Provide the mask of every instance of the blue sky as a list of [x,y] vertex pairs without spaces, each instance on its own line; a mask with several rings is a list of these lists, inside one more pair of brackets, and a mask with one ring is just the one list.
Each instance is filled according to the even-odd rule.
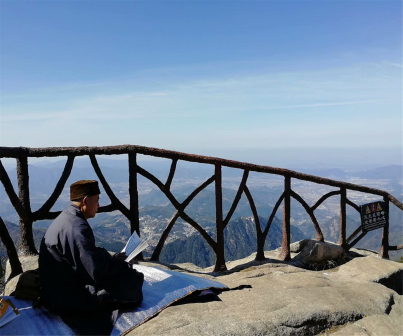
[[310,152],[317,162],[324,159],[323,152],[345,151],[345,160],[353,160],[352,151],[372,150],[377,153],[370,162],[402,163],[402,1],[18,1],[1,1],[1,84],[0,142],[2,146],[27,146],[31,147],[135,144],[250,161],[286,150],[302,153]]

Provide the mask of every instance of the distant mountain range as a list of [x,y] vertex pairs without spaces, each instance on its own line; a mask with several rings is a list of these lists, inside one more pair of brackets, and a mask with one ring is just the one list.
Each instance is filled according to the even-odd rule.
[[[194,233],[189,237],[179,238],[170,243],[165,244],[161,254],[160,260],[164,262],[171,263],[191,262],[200,267],[206,267],[215,263],[215,255],[210,247],[198,233]],[[227,261],[243,258],[256,251],[256,238],[255,225],[252,217],[238,217],[227,225],[224,231],[225,239],[225,256]],[[97,245],[105,248],[110,251],[115,252],[121,251],[129,237],[129,233],[128,226],[116,216],[114,221],[96,225],[93,229],[96,239]],[[265,250],[271,250],[281,246],[282,238],[282,222],[275,218],[270,229],[265,245]],[[6,226],[14,242],[18,247],[19,237],[19,226],[11,222],[5,221]],[[38,249],[42,238],[47,229],[34,229],[34,241]],[[296,227],[292,226],[292,241],[296,241],[304,239],[304,234]],[[267,219],[259,217],[263,227],[267,224]],[[0,250],[0,257],[6,257],[5,251]],[[144,252],[145,257],[151,257],[151,252]],[[216,240],[215,234],[210,232],[210,234]]]
[[369,179],[394,179],[401,180],[403,177],[403,165],[391,165],[375,168],[370,170],[358,171],[343,171],[345,170],[335,168],[331,169],[301,169],[300,172],[317,176],[330,178],[343,180],[354,177],[358,178]]
[[[203,267],[214,264],[214,254],[201,236],[182,220],[177,221],[162,251],[161,260],[172,263],[191,262]],[[163,193],[143,177],[139,176],[140,225],[143,236],[149,238],[154,247],[175,209]],[[256,251],[256,236],[250,206],[244,195],[240,201],[231,221],[225,230],[226,242],[225,248],[226,260],[242,258]],[[113,214],[99,214],[90,222],[99,245],[116,252],[121,250],[129,236],[129,224],[126,218],[118,212]],[[356,172],[347,172],[341,169],[313,170],[300,170],[305,173],[341,180],[356,178],[381,180],[386,178],[389,182],[384,186],[398,198],[402,198],[402,174],[403,166],[387,166],[366,171]],[[33,210],[39,208],[51,193],[60,177],[65,161],[31,164],[29,169],[30,179],[31,202]],[[200,184],[214,173],[212,166],[179,161],[171,191],[180,203]],[[187,214],[213,235],[215,231],[215,192],[212,184],[196,196],[186,209]],[[126,161],[106,159],[101,157],[98,161],[105,176],[115,193],[124,203],[128,202],[127,193],[128,173]],[[258,180],[249,187],[253,196],[258,213],[262,221],[270,215],[273,207],[283,190],[282,185],[278,186],[261,185]],[[292,235],[294,240],[314,237],[315,232],[308,215],[299,203],[292,200]],[[336,212],[338,208],[337,200],[326,201],[327,209],[318,208],[315,213],[326,239],[332,241],[338,241],[339,219],[329,202],[335,202]],[[77,159],[72,173],[60,198],[52,210],[62,210],[68,203],[68,186],[79,179],[98,179],[88,159]],[[242,171],[228,168],[223,168],[223,175],[229,182],[234,181],[232,187],[223,187],[223,212],[225,216],[232,204]],[[402,212],[391,206],[390,221],[390,245],[402,244],[401,224],[403,220]],[[163,161],[142,161],[138,164],[165,182],[170,168],[170,160]],[[266,242],[266,249],[273,249],[280,246],[282,237],[281,221],[275,217]],[[358,245],[371,249],[380,249],[380,230],[368,234]],[[0,185],[0,214],[4,219],[8,216],[15,216],[15,211],[11,205],[5,201],[8,197]],[[349,206],[347,212],[348,220],[348,235],[359,225],[359,215]],[[36,242],[39,242],[51,221],[42,221],[35,223],[34,233]],[[19,235],[19,226],[6,220],[12,238],[18,243]],[[7,170],[15,188],[17,184],[15,168]],[[107,197],[103,191],[101,198],[101,204],[108,204]],[[312,190],[307,190],[308,196]]]
[[[343,179],[353,177],[369,179],[403,179],[403,165],[389,165],[368,170],[360,171],[346,171],[338,168],[326,169],[295,169],[296,171],[322,177],[335,178]],[[37,162],[30,165],[30,176],[36,185],[43,185],[44,183],[52,181],[52,186],[59,179],[61,172],[64,167],[66,160]],[[128,182],[128,162],[124,160],[105,159],[107,158],[97,158],[98,163],[102,169],[105,176],[110,183]],[[214,172],[214,166],[183,161],[178,161],[175,177],[188,179],[210,177]],[[75,160],[71,178],[74,181],[87,178],[96,178],[90,160],[86,158],[77,158]],[[170,159],[159,161],[138,161],[139,166],[149,171],[159,178],[165,179],[168,175],[171,163]],[[223,174],[227,177],[237,177],[241,175],[240,170],[223,167]],[[11,180],[16,182],[15,168],[11,168],[7,165]]]
[[[203,268],[215,264],[215,255],[212,249],[199,234],[195,234],[185,239],[178,239],[166,245],[161,252],[160,261],[167,263],[182,263],[189,262]],[[239,217],[228,224],[224,231],[225,242],[224,246],[226,262],[243,258],[255,252],[257,247],[256,238],[256,231],[255,224],[252,217]],[[282,242],[282,222],[275,218],[272,223],[264,247],[265,250],[272,250],[281,246]],[[304,239],[304,234],[296,227],[292,225],[291,232],[291,238],[292,242]],[[268,220],[260,217],[261,226],[264,227]],[[214,239],[216,235],[211,235]]]
[[[53,191],[61,175],[65,161],[57,161],[55,162],[40,162],[29,166],[30,186],[30,192],[31,198],[36,198],[38,202],[32,201],[33,210],[37,209]],[[387,179],[393,181],[403,180],[403,165],[392,165],[365,171],[349,172],[339,169],[330,169],[300,170],[305,173],[345,181],[352,178],[367,179]],[[98,162],[107,181],[118,196],[123,193],[127,193],[128,175],[127,161],[123,160],[116,160],[99,158]],[[204,181],[214,174],[213,166],[180,161],[178,165],[173,183],[173,187],[183,186],[183,181]],[[62,210],[68,200],[68,186],[75,181],[83,179],[98,179],[88,159],[75,159],[74,167],[67,182],[63,193],[53,210]],[[140,166],[152,173],[164,183],[169,173],[170,160],[163,161],[147,161],[139,162]],[[166,204],[168,201],[164,195],[157,190],[155,190],[148,194],[142,194],[140,198],[140,206],[151,205],[150,198],[154,201],[163,200]],[[242,171],[238,169],[223,168],[223,179],[240,179]],[[17,191],[16,168],[11,168],[7,172],[14,187]],[[139,188],[155,187],[144,177],[138,175]],[[402,185],[395,184],[396,188],[395,196],[399,198],[402,193]],[[0,187],[0,199],[7,198],[4,188]],[[0,214],[4,211],[0,203]],[[196,182],[191,186],[193,191]]]

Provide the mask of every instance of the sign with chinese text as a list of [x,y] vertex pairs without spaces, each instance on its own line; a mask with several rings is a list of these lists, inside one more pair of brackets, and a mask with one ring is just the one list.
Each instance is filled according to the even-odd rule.
[[361,206],[361,219],[362,231],[365,232],[371,231],[382,227],[386,226],[388,222],[388,215],[385,202],[374,202],[362,205]]

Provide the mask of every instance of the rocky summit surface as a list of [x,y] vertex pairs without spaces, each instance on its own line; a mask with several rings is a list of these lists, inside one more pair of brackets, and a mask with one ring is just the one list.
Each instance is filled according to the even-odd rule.
[[127,335],[133,336],[138,335],[323,335],[403,335],[403,296],[393,289],[402,289],[403,265],[396,262],[382,259],[375,255],[357,257],[339,267],[322,271],[312,271],[277,261],[278,252],[266,252],[267,261],[263,262],[254,262],[254,256],[228,263],[228,271],[221,275],[211,272],[211,269],[200,269],[189,264],[177,265],[182,271],[219,281],[232,288],[242,285],[249,285],[253,288],[226,291],[219,295],[220,301],[176,305],[163,310],[158,316],[139,326]]
[[[264,253],[267,259],[262,262],[254,261],[254,253],[247,258],[227,263],[228,271],[221,273],[213,273],[212,267],[203,269],[191,264],[163,265],[144,262],[144,265],[167,268],[215,280],[233,289],[244,284],[252,287],[221,292],[218,301],[202,302],[185,302],[168,307],[153,318],[128,333],[129,336],[144,335],[303,335],[367,336],[382,335],[403,335],[403,264],[379,258],[375,253],[352,249],[353,259],[336,268],[319,271],[313,271],[301,267],[299,262],[281,262],[277,259],[280,251],[271,251]],[[36,265],[31,256],[21,260],[25,270]],[[7,285],[6,292],[11,291],[15,280]],[[291,251],[299,251],[298,246],[293,246]],[[292,257],[298,255],[292,252]]]

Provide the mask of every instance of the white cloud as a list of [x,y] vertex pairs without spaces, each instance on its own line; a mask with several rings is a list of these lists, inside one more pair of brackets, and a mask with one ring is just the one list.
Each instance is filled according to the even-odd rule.
[[[3,99],[0,116],[2,145],[33,145],[46,139],[48,147],[51,139],[58,139],[57,145],[72,145],[76,137],[98,144],[140,143],[168,148],[170,144],[208,142],[213,146],[225,141],[227,146],[237,146],[239,137],[244,142],[256,145],[260,141],[275,141],[276,137],[286,138],[289,145],[296,142],[300,145],[326,140],[328,144],[340,142],[346,145],[354,141],[371,143],[377,141],[370,133],[360,132],[358,121],[353,123],[359,129],[347,128],[351,114],[357,121],[370,116],[369,124],[379,136],[389,136],[389,141],[394,144],[401,142],[401,130],[394,126],[401,124],[401,107],[402,89],[401,72],[388,64],[381,63],[376,66],[367,64],[349,68],[280,73],[250,74],[250,75],[187,80],[150,86],[132,85],[122,89],[119,83],[95,85],[89,89],[85,85],[66,89],[58,100],[58,89],[48,89],[41,95]],[[309,138],[299,129],[302,124],[310,133]],[[76,133],[71,137],[66,135],[66,129],[72,129]],[[227,140],[222,138],[227,128],[233,135],[227,134]],[[88,130],[91,130],[92,138],[88,140]],[[335,132],[336,127],[343,130]],[[338,123],[339,118],[345,123]],[[379,123],[383,118],[382,128]]]
[[403,68],[403,65],[398,63],[394,63],[386,61],[383,61],[383,63],[394,67]]

